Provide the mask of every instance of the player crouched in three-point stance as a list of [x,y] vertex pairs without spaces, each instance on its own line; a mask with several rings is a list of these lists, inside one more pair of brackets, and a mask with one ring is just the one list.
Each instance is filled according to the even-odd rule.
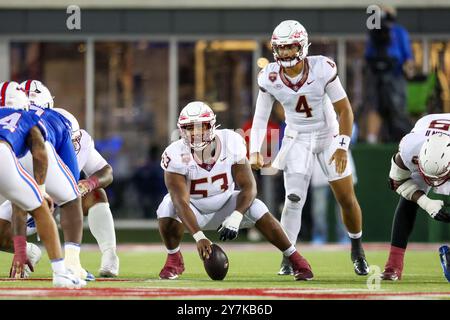
[[383,272],[381,276],[383,280],[399,280],[402,276],[404,257],[409,237],[413,229],[419,206],[429,214],[434,220],[450,223],[450,214],[444,210],[444,201],[431,199],[426,195],[432,187],[437,194],[450,195],[450,185],[447,181],[450,177],[450,113],[446,114],[431,114],[420,119],[415,125],[411,132],[402,139],[399,146],[399,152],[392,157],[389,176],[391,187],[401,196],[395,212],[393,223],[390,253]]
[[[86,282],[68,271],[65,266],[56,225],[48,207],[53,205],[51,198],[46,194],[44,185],[48,167],[48,156],[45,140],[46,129],[42,125],[38,116],[28,112],[29,104],[27,97],[16,82],[5,82],[0,84],[0,192],[4,197],[12,202],[13,206],[29,212],[34,217],[39,235],[47,250],[53,272],[53,283],[54,287],[77,288],[85,286]],[[22,277],[24,273],[24,265],[31,267],[31,263],[27,261],[25,236],[20,235],[13,238],[15,253],[11,271],[11,277]],[[22,167],[17,159],[25,155],[30,150],[33,166],[32,170],[34,177]],[[17,217],[14,211],[13,218],[13,223]]]
[[[296,250],[287,237],[278,221],[269,213],[266,205],[256,198],[256,184],[250,166],[246,158],[246,147],[245,142],[240,135],[230,130],[216,130],[216,117],[211,108],[204,103],[196,101],[185,106],[179,115],[178,124],[182,138],[168,146],[163,154],[161,164],[165,172],[165,183],[169,192],[162,201],[157,211],[160,233],[168,252],[166,263],[160,273],[160,279],[175,279],[185,270],[180,245],[185,227],[196,240],[199,254],[202,259],[208,259],[211,249],[211,242],[201,230],[219,230],[221,240],[232,240],[237,237],[239,228],[255,227],[289,259],[293,267],[295,280],[309,280],[313,278],[313,274],[307,261]],[[239,190],[235,191],[235,182]]]
[[[291,243],[295,244],[301,227],[301,216],[313,170],[314,158],[317,158],[322,170],[327,177],[335,197],[341,208],[343,221],[351,239],[351,257],[356,275],[367,275],[369,270],[361,242],[362,230],[362,213],[354,192],[351,168],[347,165],[348,151],[353,123],[353,112],[345,91],[339,81],[335,62],[323,56],[307,56],[309,44],[307,31],[298,21],[288,20],[280,23],[274,30],[271,41],[274,57],[277,63],[270,63],[261,71],[258,77],[259,92],[251,131],[250,150],[250,162],[254,170],[264,167],[264,161],[260,152],[266,131],[267,124],[274,101],[278,101],[283,105],[287,125],[279,154],[271,166],[284,171],[284,183],[286,195],[285,203],[281,218],[281,224],[286,231]],[[292,270],[287,260],[283,259],[279,275],[291,274]],[[338,123],[336,113],[340,119]]]

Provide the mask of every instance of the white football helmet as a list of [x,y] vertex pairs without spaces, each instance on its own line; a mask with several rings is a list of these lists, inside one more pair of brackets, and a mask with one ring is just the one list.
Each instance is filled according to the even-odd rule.
[[210,107],[203,102],[198,101],[194,101],[185,106],[180,113],[177,125],[184,143],[194,150],[197,151],[203,150],[208,144],[212,142],[215,136],[216,122],[216,116]]
[[70,122],[72,130],[71,134],[72,136],[72,141],[77,155],[80,150],[81,146],[80,143],[82,134],[81,133],[79,124],[77,120],[71,113],[64,109],[60,108],[53,108],[54,111],[56,111],[62,115]]
[[31,104],[38,106],[42,108],[53,108],[54,106],[53,96],[51,94],[49,90],[41,81],[35,80],[25,80],[20,85],[26,93]]
[[21,110],[29,110],[30,103],[25,93],[16,81],[8,81],[0,83],[0,107],[4,107],[16,109]]
[[[301,61],[307,56],[310,43],[308,43],[308,35],[306,29],[298,21],[292,20],[286,20],[282,22],[274,29],[271,40],[272,49],[274,58],[277,63],[284,67],[293,67]],[[289,56],[286,56],[280,51],[287,48],[292,48],[297,51]]]
[[438,133],[429,137],[423,144],[420,150],[418,161],[419,170],[423,178],[428,185],[435,187],[442,185],[449,179],[450,165],[450,136],[442,133]]

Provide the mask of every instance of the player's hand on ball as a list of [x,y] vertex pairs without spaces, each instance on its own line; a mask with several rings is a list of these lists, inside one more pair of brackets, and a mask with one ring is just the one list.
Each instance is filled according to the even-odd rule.
[[258,170],[264,167],[264,159],[261,153],[257,152],[256,153],[252,153],[250,156],[250,164],[253,170]]
[[342,149],[337,149],[332,156],[329,161],[330,166],[334,160],[335,163],[336,171],[340,176],[345,170],[347,165],[347,151]]
[[202,260],[208,259],[212,251],[211,246],[212,242],[208,239],[207,238],[197,241],[197,247],[199,255]]

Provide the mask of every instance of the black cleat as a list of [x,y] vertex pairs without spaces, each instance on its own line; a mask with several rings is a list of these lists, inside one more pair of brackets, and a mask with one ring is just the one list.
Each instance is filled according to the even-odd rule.
[[354,270],[356,274],[361,276],[368,275],[369,271],[369,267],[365,257],[364,256],[356,258],[353,262]]

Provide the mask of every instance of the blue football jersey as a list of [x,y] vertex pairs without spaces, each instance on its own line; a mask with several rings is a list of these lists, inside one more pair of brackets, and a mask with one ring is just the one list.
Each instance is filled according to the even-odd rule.
[[30,113],[34,114],[40,117],[42,123],[46,130],[46,140],[50,142],[54,147],[55,150],[64,163],[70,170],[75,179],[78,181],[79,177],[79,172],[76,154],[71,138],[71,134],[72,130],[70,121],[64,117],[64,116],[50,108],[42,108],[35,105],[30,105]]
[[31,128],[39,124],[40,118],[36,115],[23,110],[18,110],[10,108],[0,108],[0,139],[8,142],[16,155],[19,158],[25,155],[29,150],[26,141]]

